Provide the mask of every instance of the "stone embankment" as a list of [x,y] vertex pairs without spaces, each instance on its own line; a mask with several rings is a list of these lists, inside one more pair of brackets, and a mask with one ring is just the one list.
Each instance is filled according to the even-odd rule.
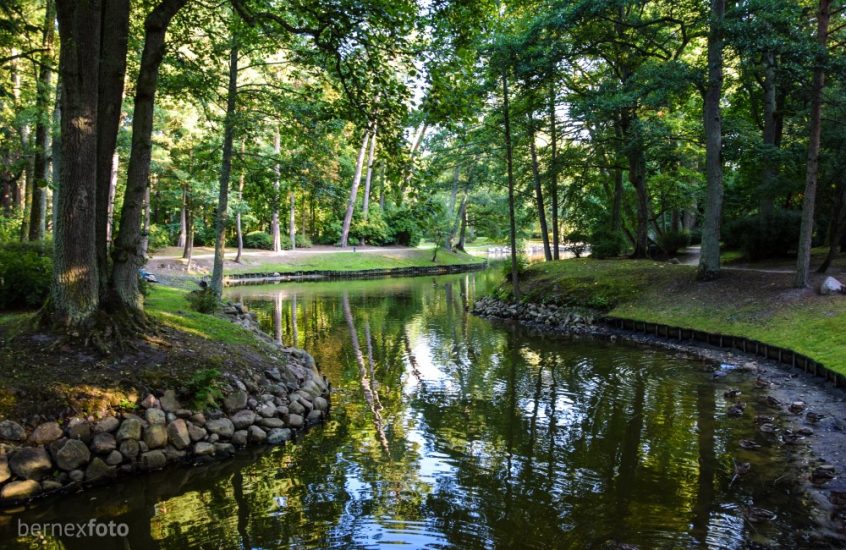
[[286,364],[259,372],[237,375],[225,374],[210,382],[205,391],[216,398],[214,406],[201,409],[187,407],[187,400],[197,397],[170,389],[148,394],[139,403],[98,417],[72,417],[61,422],[46,422],[29,429],[11,419],[0,422],[0,506],[9,506],[34,497],[78,489],[92,484],[106,482],[121,476],[159,469],[176,462],[196,464],[230,457],[240,448],[255,445],[277,445],[293,438],[297,431],[323,420],[329,409],[329,386],[318,372],[313,358],[303,350],[286,349]]
[[594,313],[586,311],[579,311],[566,307],[554,305],[507,303],[491,297],[483,297],[474,304],[472,313],[480,317],[517,320],[524,325],[542,327],[552,330],[563,331],[571,333],[596,333],[598,328],[595,324],[596,317]]

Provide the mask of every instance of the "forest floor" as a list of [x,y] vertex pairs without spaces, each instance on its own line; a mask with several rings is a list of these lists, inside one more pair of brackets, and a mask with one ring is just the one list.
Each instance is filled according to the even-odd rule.
[[[342,249],[332,246],[317,246],[310,248],[284,251],[280,253],[265,250],[245,249],[239,263],[234,262],[235,252],[226,251],[224,269],[227,275],[276,272],[282,273],[318,271],[326,270],[347,271],[370,269],[401,268],[475,264],[484,262],[484,258],[460,252],[450,252],[443,249],[438,251],[436,261],[432,261],[433,249],[426,249],[406,247],[379,247],[367,246]],[[177,247],[169,247],[155,252],[145,268],[167,283],[179,286],[180,280],[190,276],[202,276],[211,274],[214,254],[213,248],[195,247],[189,271],[187,260],[182,259],[182,250]]]
[[193,311],[185,299],[185,290],[153,285],[146,301],[146,310],[154,321],[155,329],[150,334],[130,340],[126,349],[105,356],[81,343],[67,342],[52,334],[36,330],[30,321],[36,313],[0,314],[0,418],[10,418],[34,425],[44,421],[79,415],[94,415],[113,408],[133,408],[138,401],[153,390],[176,387],[180,393],[193,393],[214,382],[213,371],[238,375],[249,370],[271,368],[285,362],[285,351],[259,338],[252,332],[224,318]]
[[[750,264],[733,263],[717,281],[702,283],[695,281],[696,266],[642,260],[603,260],[579,259],[531,265],[523,275],[520,288],[522,299],[527,302],[550,303],[603,310],[612,316],[750,338],[791,349],[807,356],[842,374],[846,374],[846,295],[820,296],[816,290],[826,275],[813,274],[812,288],[796,289],[792,287],[791,261]],[[846,282],[846,259],[842,253],[827,274]]]

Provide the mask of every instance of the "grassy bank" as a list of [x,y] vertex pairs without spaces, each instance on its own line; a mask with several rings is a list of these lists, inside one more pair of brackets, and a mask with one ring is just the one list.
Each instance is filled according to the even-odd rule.
[[449,252],[441,249],[437,255],[436,261],[432,261],[433,250],[408,249],[400,251],[339,252],[292,255],[281,259],[277,256],[269,257],[267,261],[259,261],[251,257],[248,265],[228,264],[225,270],[227,274],[263,273],[268,272],[290,273],[295,272],[332,270],[339,271],[353,271],[371,269],[403,268],[476,264],[482,263],[484,259],[460,252]]
[[211,371],[241,374],[260,368],[272,368],[284,359],[281,353],[259,340],[248,330],[225,319],[193,311],[185,299],[186,291],[152,284],[145,309],[155,322],[155,328],[146,334],[126,337],[121,347],[104,356],[80,342],[60,340],[56,335],[35,329],[31,321],[34,311],[0,314],[0,418],[26,419],[37,413],[51,418],[59,416],[68,409],[86,414],[93,414],[111,408],[131,406],[148,391],[165,387],[192,388],[206,379]]
[[[524,274],[521,289],[525,301],[553,303],[600,309],[614,316],[746,337],[789,348],[806,355],[840,373],[846,374],[846,339],[842,330],[846,325],[846,298],[839,296],[818,296],[813,290],[799,290],[791,288],[792,274],[749,271],[725,271],[718,281],[703,283],[695,282],[695,267],[646,261],[582,259],[533,264]],[[505,286],[501,291],[510,292]]]

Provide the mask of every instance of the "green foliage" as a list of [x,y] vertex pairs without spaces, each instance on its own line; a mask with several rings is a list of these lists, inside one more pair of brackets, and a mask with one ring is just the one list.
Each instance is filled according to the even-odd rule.
[[797,211],[781,210],[775,210],[771,215],[764,217],[757,215],[737,219],[725,225],[722,235],[726,249],[740,249],[746,258],[753,261],[784,256],[795,250],[798,243],[801,219],[801,213]]
[[196,290],[191,292],[186,295],[186,299],[189,303],[191,308],[195,311],[206,314],[214,313],[218,306],[218,300],[211,288],[203,288],[205,289]]
[[405,207],[403,208],[390,209],[386,212],[385,219],[386,225],[390,228],[392,235],[391,239],[393,244],[415,247],[419,244],[422,239],[422,232],[419,224],[411,209]]
[[188,390],[193,397],[193,408],[197,410],[203,410],[217,406],[218,401],[223,398],[221,372],[215,368],[210,368],[197,371],[192,375],[187,384]]
[[573,231],[566,235],[564,239],[567,243],[567,248],[572,251],[576,258],[581,258],[585,250],[590,239],[586,233],[579,231]]
[[598,228],[590,235],[591,257],[598,259],[602,259],[615,258],[621,255],[625,249],[626,245],[623,235],[608,228]]
[[[530,263],[528,256],[522,253],[518,253],[516,257],[517,271],[518,277],[524,275],[529,267]],[[504,280],[507,282],[511,281],[512,267],[512,263],[510,257],[502,264],[502,272]]]
[[0,243],[15,241],[20,238],[20,232],[22,217],[18,211],[14,211],[12,217],[0,216]]
[[295,235],[295,243],[297,248],[311,248],[313,245],[311,240],[306,236],[299,234]]
[[35,308],[43,304],[49,295],[52,276],[52,247],[50,242],[34,242],[26,243],[10,242],[0,245],[0,309],[23,308]]
[[148,250],[153,251],[161,249],[171,245],[172,243],[172,237],[167,227],[155,224],[151,224],[149,229],[148,238]]
[[[249,248],[268,250],[273,250],[273,239],[271,235],[262,231],[254,231],[244,235],[243,239],[244,247]],[[290,248],[290,244],[289,242],[288,248]]]
[[353,221],[350,232],[350,236],[362,242],[375,246],[379,246],[391,243],[393,239],[388,226],[382,218],[379,210],[374,210],[369,213],[368,219],[358,218]]
[[686,231],[669,229],[671,230],[666,230],[662,233],[657,235],[657,244],[667,255],[674,256],[678,251],[680,249],[687,247],[690,243],[690,234]]

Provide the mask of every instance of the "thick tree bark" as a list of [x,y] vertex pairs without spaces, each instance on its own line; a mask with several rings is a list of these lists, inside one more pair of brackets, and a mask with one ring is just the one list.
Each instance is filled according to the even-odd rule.
[[552,225],[552,252],[554,260],[560,260],[560,255],[559,250],[560,246],[559,223],[558,171],[557,160],[557,126],[555,109],[556,103],[555,87],[551,84],[550,89],[550,143],[551,149],[550,172],[551,217]]
[[192,259],[194,236],[194,231],[193,214],[190,195],[186,193],[186,206],[185,210],[186,222],[186,237],[183,248],[183,253],[182,258],[188,261],[186,267],[190,272],[190,264]]
[[113,264],[111,283],[115,298],[120,305],[139,312],[143,311],[143,299],[138,288],[138,269],[144,265],[145,259],[141,250],[141,219],[144,195],[149,182],[152,142],[153,117],[156,87],[159,69],[165,50],[165,38],[167,29],[173,17],[189,0],[162,0],[145,19],[145,41],[135,91],[131,150],[127,171],[127,178],[119,229],[112,254]]
[[618,232],[622,230],[622,214],[623,192],[623,170],[619,168],[615,168],[613,172],[614,176],[614,184],[612,204],[611,227],[614,232]]
[[62,157],[61,148],[61,136],[62,116],[61,112],[62,94],[61,71],[61,64],[58,77],[57,75],[57,80],[53,114],[53,132],[51,138],[51,177],[53,186],[52,199],[51,223],[54,232],[57,224],[58,206],[58,193],[61,183],[61,161]]
[[141,246],[140,246],[142,258],[146,258],[148,253],[149,243],[149,232],[151,224],[151,188],[153,183],[151,180],[151,184],[146,187],[144,196],[143,207],[144,216],[143,214]]
[[708,84],[705,92],[704,105],[704,120],[706,143],[706,169],[707,185],[705,210],[702,234],[701,252],[697,276],[699,280],[712,280],[719,276],[720,268],[720,225],[723,194],[723,176],[721,156],[722,132],[720,102],[723,79],[723,49],[722,26],[725,9],[725,0],[711,0],[711,24],[708,40]]
[[226,227],[227,223],[228,195],[233,145],[237,95],[238,59],[239,48],[236,37],[233,36],[230,53],[228,91],[227,96],[227,106],[224,124],[224,134],[221,169],[219,181],[219,193],[215,225],[216,233],[214,262],[211,283],[211,289],[218,298],[222,296],[223,286],[223,275]]
[[53,323],[71,330],[88,326],[99,306],[98,281],[95,240],[98,66],[100,54],[100,28],[101,4],[99,0],[58,0],[57,7],[61,48],[62,94],[62,155],[63,161],[57,207],[58,211],[54,239],[54,267],[51,291]]
[[549,240],[549,235],[547,223],[539,169],[536,148],[534,122],[530,115],[528,125],[528,134],[532,169],[535,192],[536,206],[538,210],[538,216],[543,244],[545,260],[552,261],[552,255]]
[[794,286],[800,288],[808,287],[812,238],[814,226],[814,214],[817,185],[822,119],[821,119],[823,92],[825,81],[825,61],[827,50],[828,27],[830,18],[831,6],[831,0],[820,0],[818,12],[817,40],[819,49],[819,54],[813,74],[811,96],[811,109],[809,129],[809,139],[803,207]]
[[108,291],[109,281],[106,275],[109,271],[108,257],[110,188],[117,136],[120,122],[127,59],[130,0],[105,0],[102,6],[100,62],[99,71],[98,94],[97,166],[96,170],[97,188],[96,236],[98,269],[101,274],[100,281],[100,293],[103,298]]
[[273,252],[280,253],[282,249],[281,240],[279,210],[280,198],[279,194],[281,182],[281,167],[278,160],[281,153],[280,140],[280,134],[278,124],[275,128],[274,139],[274,153],[277,159],[274,169],[275,176],[274,181],[274,198],[271,225],[271,230],[273,242]]
[[459,239],[457,247],[458,250],[465,251],[465,242],[467,222],[467,205],[468,199],[465,195],[465,199],[462,204],[461,217],[461,222],[459,234]]
[[38,71],[36,103],[37,120],[35,134],[35,148],[33,194],[29,227],[29,240],[34,241],[43,240],[45,235],[47,175],[49,164],[48,153],[50,146],[50,135],[49,131],[51,114],[50,98],[52,77],[51,62],[56,13],[54,0],[47,0],[41,46],[43,50]]
[[511,270],[512,292],[515,302],[520,300],[518,267],[517,264],[516,231],[514,196],[513,154],[509,106],[509,92],[507,74],[503,70],[502,79],[503,101],[503,113],[505,134],[508,192],[509,218],[509,232],[511,251]]
[[365,179],[365,186],[363,198],[363,203],[362,207],[364,220],[368,220],[369,212],[369,200],[371,189],[371,182],[373,171],[373,167],[375,156],[375,152],[377,137],[377,128],[374,124],[374,128],[370,144],[367,166],[367,171]]
[[354,178],[343,222],[340,246],[344,248],[348,246],[348,238],[359,186],[362,172],[362,167],[367,146],[370,136],[369,132],[366,132],[358,155]]

